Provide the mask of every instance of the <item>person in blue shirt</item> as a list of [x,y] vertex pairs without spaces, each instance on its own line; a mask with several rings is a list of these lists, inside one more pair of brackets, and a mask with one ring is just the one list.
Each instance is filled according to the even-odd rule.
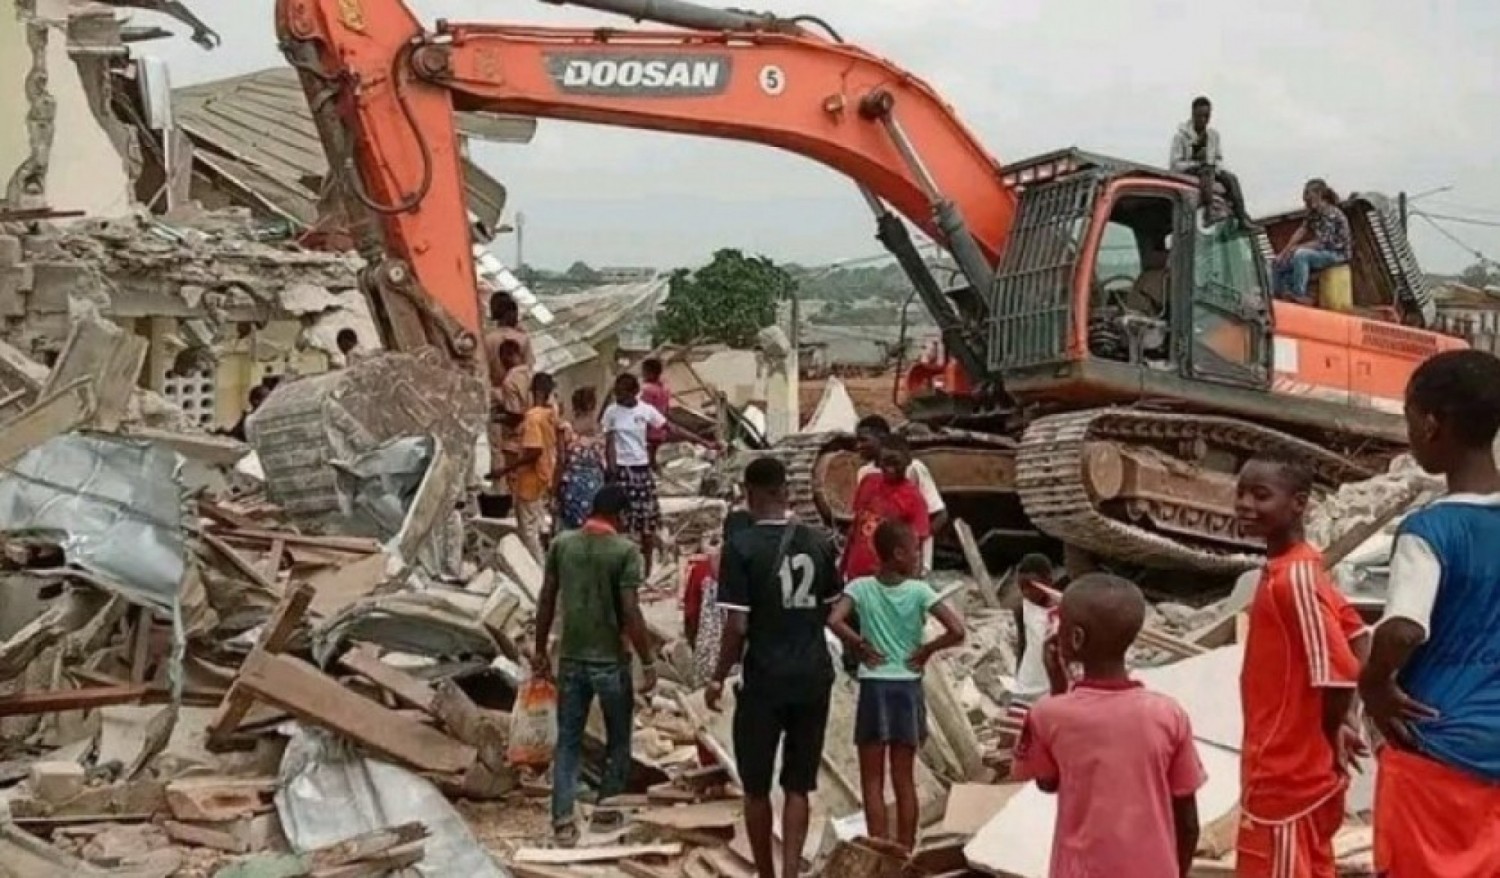
[[[827,624],[851,652],[860,657],[860,691],[856,710],[854,736],[858,754],[867,835],[896,842],[909,851],[915,847],[918,813],[915,785],[915,759],[927,729],[922,677],[928,661],[939,651],[963,643],[965,633],[961,620],[919,576],[922,549],[914,531],[907,522],[893,518],[878,524],[872,538],[880,566],[875,575],[853,580],[836,603]],[[896,831],[891,833],[886,805],[885,786],[887,764],[897,808]],[[944,630],[935,640],[923,643],[928,614],[938,619]],[[849,624],[850,613],[858,612],[861,626],[857,633]]]
[[1477,350],[1460,350],[1434,355],[1415,371],[1407,387],[1405,414],[1412,455],[1425,471],[1445,476],[1448,494],[1407,517],[1399,527],[1390,564],[1390,591],[1384,616],[1377,628],[1359,687],[1369,715],[1385,742],[1380,751],[1375,814],[1376,871],[1394,876],[1500,876],[1500,478],[1492,449],[1500,426],[1500,358]]

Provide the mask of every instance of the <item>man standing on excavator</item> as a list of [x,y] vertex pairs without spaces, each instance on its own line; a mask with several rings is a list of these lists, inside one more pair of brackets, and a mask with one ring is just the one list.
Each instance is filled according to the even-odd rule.
[[1174,172],[1198,177],[1205,182],[1205,190],[1211,192],[1211,185],[1215,180],[1224,187],[1233,214],[1241,225],[1249,227],[1252,223],[1246,211],[1243,193],[1237,176],[1223,167],[1223,157],[1219,133],[1209,125],[1212,113],[1212,103],[1205,95],[1193,99],[1190,120],[1179,127],[1173,139],[1169,159],[1169,167]]

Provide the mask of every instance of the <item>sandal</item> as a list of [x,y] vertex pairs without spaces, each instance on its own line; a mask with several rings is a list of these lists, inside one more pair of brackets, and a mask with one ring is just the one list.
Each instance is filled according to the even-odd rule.
[[608,834],[619,830],[625,826],[625,815],[619,810],[600,808],[593,813],[590,823],[590,832],[598,834]]
[[580,833],[576,820],[569,820],[553,827],[553,841],[556,846],[566,848],[573,848],[579,843]]

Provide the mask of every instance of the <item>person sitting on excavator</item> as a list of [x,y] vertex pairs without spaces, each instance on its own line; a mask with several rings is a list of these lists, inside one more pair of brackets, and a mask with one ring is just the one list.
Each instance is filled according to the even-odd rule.
[[1309,291],[1310,273],[1347,263],[1350,258],[1352,241],[1349,221],[1340,208],[1338,195],[1321,179],[1312,179],[1304,186],[1303,197],[1307,212],[1305,220],[1278,254],[1275,261],[1276,297],[1306,305],[1316,304]]
[[1168,166],[1174,172],[1198,177],[1203,183],[1205,191],[1211,193],[1211,184],[1216,181],[1224,188],[1233,215],[1241,225],[1248,228],[1254,224],[1247,214],[1242,190],[1237,176],[1225,168],[1219,133],[1209,125],[1212,113],[1212,103],[1205,95],[1193,99],[1190,119],[1179,127],[1172,141]]

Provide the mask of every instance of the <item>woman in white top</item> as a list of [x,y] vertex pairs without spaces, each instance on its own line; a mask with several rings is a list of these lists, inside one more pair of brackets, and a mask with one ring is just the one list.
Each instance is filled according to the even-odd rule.
[[656,532],[660,524],[660,506],[647,438],[651,429],[665,429],[671,438],[713,446],[678,428],[667,419],[666,414],[640,399],[640,381],[634,374],[624,373],[616,377],[613,402],[604,409],[600,421],[605,437],[606,478],[625,487],[631,504],[624,519],[627,529],[640,543],[645,562],[645,575],[650,576],[656,542]]

